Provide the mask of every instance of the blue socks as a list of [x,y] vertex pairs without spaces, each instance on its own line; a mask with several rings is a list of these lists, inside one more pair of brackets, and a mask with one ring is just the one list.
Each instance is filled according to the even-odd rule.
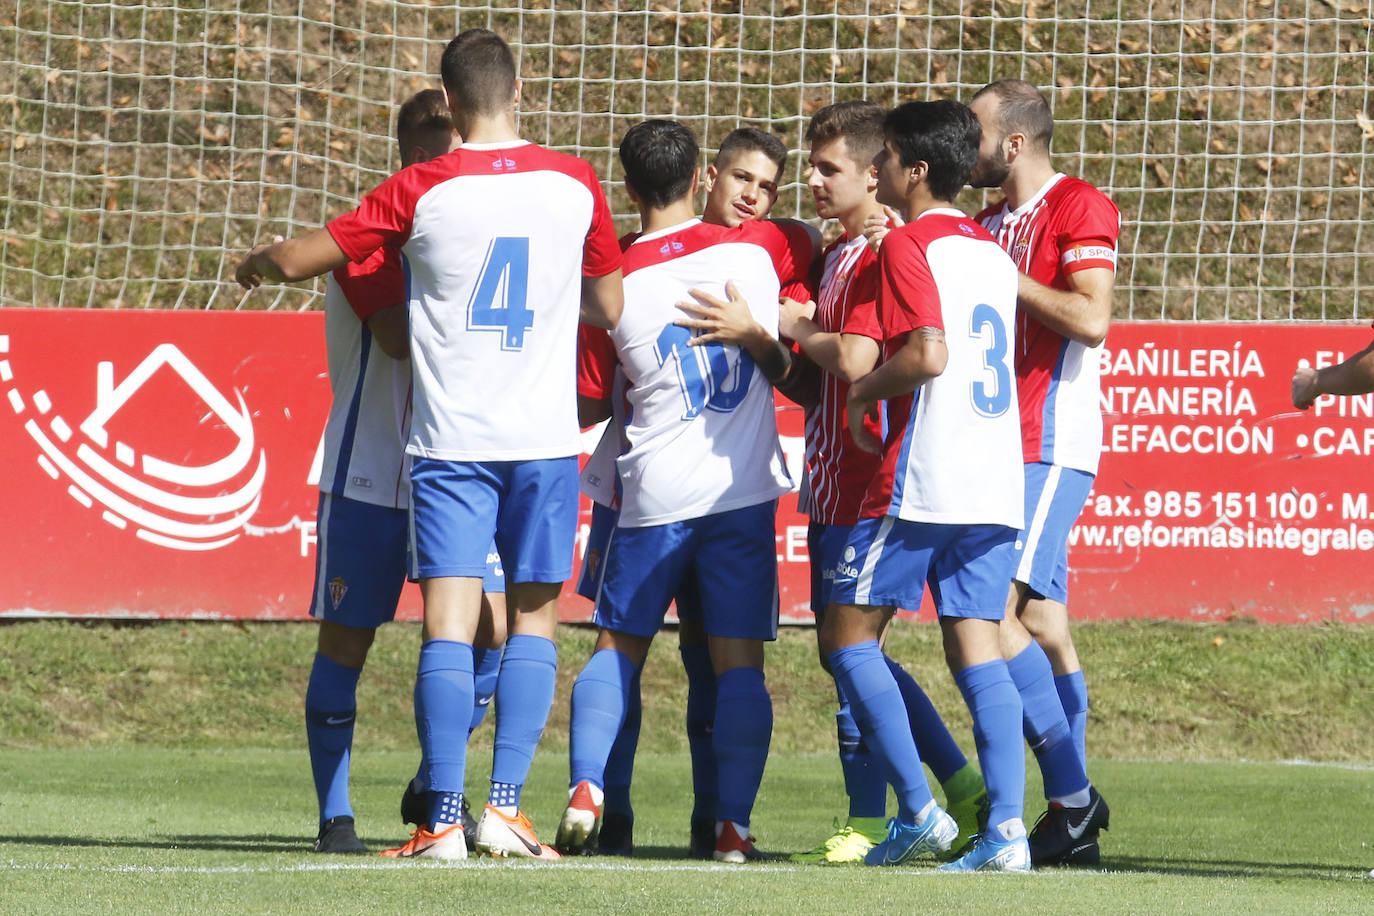
[[604,767],[604,813],[624,816],[632,819],[631,789],[633,770],[642,720],[642,701],[640,683],[640,673],[636,671],[631,681],[626,702],[623,720]]
[[[717,712],[717,678],[710,659],[708,645],[703,644],[680,644],[679,649],[687,678],[686,727],[691,763],[694,798],[692,820],[717,819],[718,789],[718,766],[714,748],[713,733]],[[768,711],[771,717],[771,702]]]
[[500,666],[495,695],[497,707],[495,726],[492,784],[505,783],[516,787],[517,805],[519,789],[526,780],[534,752],[542,734],[553,701],[557,664],[556,643],[546,638],[528,634],[514,634],[508,638]]
[[910,674],[898,663],[884,655],[887,664],[901,692],[913,737],[922,761],[930,767],[937,781],[943,784],[968,763],[966,756],[955,741],[928,697]]
[[484,719],[489,705],[496,690],[502,655],[502,648],[492,649],[474,646],[473,650],[474,664],[474,707],[469,729],[469,733],[477,729]]
[[1089,706],[1087,689],[1082,670],[1054,677],[1054,683],[1067,719],[1080,762],[1086,772],[1085,736],[1087,717]]
[[990,830],[1010,819],[1020,820],[1024,806],[1025,760],[1021,742],[1016,739],[1017,725],[1022,721],[1022,704],[1005,662],[1001,659],[965,668],[953,676],[971,713],[979,762],[991,804],[987,821]]
[[595,652],[574,682],[571,695],[570,750],[570,785],[587,781],[598,787],[604,787],[608,758],[619,734],[626,710],[626,699],[636,675],[635,665],[630,658],[613,649],[602,649]]
[[718,804],[714,819],[732,821],[741,825],[748,825],[764,770],[772,733],[773,713],[763,671],[753,667],[736,667],[717,676],[716,705],[712,742],[718,774]]
[[432,827],[443,823],[445,805],[453,802],[451,796],[461,795],[464,783],[468,722],[466,718],[454,715],[454,710],[470,710],[473,705],[473,652],[471,646],[457,641],[433,639],[421,645],[414,695],[417,730],[427,773],[425,782],[431,792],[430,822]]
[[842,694],[848,697],[854,717],[864,735],[886,766],[897,796],[900,818],[909,825],[934,800],[918,755],[900,690],[875,639],[835,650],[829,657],[831,670]]
[[848,700],[837,684],[837,691],[840,706],[836,716],[837,736],[841,766],[849,802],[848,817],[881,818],[886,815],[887,778],[880,762],[876,760],[862,737]]
[[314,660],[305,697],[305,712],[307,739],[313,776],[318,800],[321,824],[336,816],[353,816],[348,793],[350,754],[356,710],[356,687],[362,670],[345,667],[317,653]]
[[1051,665],[1042,648],[1033,639],[1026,648],[1007,663],[1009,673],[1021,697],[1023,708],[1023,731],[1041,769],[1046,799],[1057,800],[1087,791],[1088,780],[1075,748],[1063,707],[1054,686]]

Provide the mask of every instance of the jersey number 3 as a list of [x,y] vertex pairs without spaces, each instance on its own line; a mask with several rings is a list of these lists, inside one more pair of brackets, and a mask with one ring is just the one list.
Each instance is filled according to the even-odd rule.
[[707,409],[723,413],[731,411],[741,403],[748,391],[754,369],[754,362],[747,352],[739,350],[737,364],[731,368],[725,347],[714,343],[699,347],[688,347],[692,333],[687,329],[670,323],[663,328],[655,343],[654,353],[660,368],[670,360],[675,361],[678,380],[686,405],[682,420],[691,420]]
[[985,379],[971,384],[971,401],[976,412],[982,416],[993,417],[1002,416],[1010,407],[1012,392],[1012,379],[1009,361],[1009,335],[1000,314],[992,307],[986,304],[980,304],[975,307],[972,313],[970,325],[970,336],[981,341],[987,339],[983,354],[984,371],[992,375],[991,384]]
[[527,307],[529,239],[518,237],[497,237],[492,240],[485,258],[477,285],[468,306],[467,325],[469,330],[497,330],[501,332],[501,349],[518,351],[523,347],[525,332],[533,327],[533,313]]

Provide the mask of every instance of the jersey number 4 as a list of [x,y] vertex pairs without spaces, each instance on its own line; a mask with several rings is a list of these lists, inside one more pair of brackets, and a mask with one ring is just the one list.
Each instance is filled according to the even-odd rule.
[[700,347],[688,347],[692,334],[688,329],[671,324],[664,327],[655,343],[654,353],[660,367],[673,360],[686,408],[680,419],[692,420],[705,409],[721,412],[729,412],[739,405],[747,394],[754,370],[754,362],[747,352],[740,350],[736,364],[731,367],[725,346],[713,343]]
[[986,378],[971,384],[971,401],[976,412],[982,416],[993,417],[1002,416],[1010,406],[1013,389],[1009,355],[1009,335],[1000,314],[992,306],[981,304],[975,307],[972,313],[970,325],[970,336],[986,343],[983,353],[984,373],[991,373],[991,384]]
[[486,255],[478,282],[468,306],[467,324],[468,330],[496,330],[501,332],[501,349],[518,351],[523,347],[525,332],[533,327],[533,312],[527,308],[529,238],[497,237],[492,240]]

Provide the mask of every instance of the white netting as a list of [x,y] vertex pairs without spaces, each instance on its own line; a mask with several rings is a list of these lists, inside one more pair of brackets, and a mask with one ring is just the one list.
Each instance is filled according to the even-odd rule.
[[[104,2],[19,0],[0,14],[0,102],[11,114],[0,126],[0,306],[302,308],[320,305],[316,287],[271,289],[243,299],[227,278],[237,257],[253,242],[310,229],[348,208],[397,164],[391,133],[396,105],[434,80],[442,44],[462,27],[491,26],[515,45],[525,86],[522,129],[529,138],[588,157],[605,179],[623,230],[631,227],[613,148],[624,129],[645,116],[675,116],[694,126],[708,150],[741,121],[771,127],[798,152],[806,116],[831,100],[865,95],[876,100],[967,96],[993,78],[1020,76],[1049,90],[1058,123],[1054,146],[1061,169],[1091,180],[1110,194],[1125,214],[1117,316],[1139,318],[1368,318],[1374,311],[1373,176],[1369,167],[1371,47],[1370,4],[1346,0],[1109,3],[809,0],[444,3],[437,0],[165,0]],[[799,151],[790,162],[779,212],[814,218]]]

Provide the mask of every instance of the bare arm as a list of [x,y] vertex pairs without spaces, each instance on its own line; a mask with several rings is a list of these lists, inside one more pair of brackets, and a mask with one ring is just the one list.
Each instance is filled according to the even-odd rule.
[[1069,290],[1060,292],[1021,274],[1018,292],[1019,305],[1041,324],[1067,338],[1093,348],[1104,342],[1110,323],[1115,272],[1105,268],[1089,268],[1068,275]]
[[803,353],[792,355],[790,367],[782,379],[774,385],[778,391],[808,412],[816,407],[820,402],[822,382],[822,370]]
[[857,381],[850,387],[847,405],[847,419],[850,431],[856,443],[867,452],[879,453],[882,447],[866,429],[862,421],[865,416],[876,417],[877,403],[881,400],[910,393],[927,381],[938,376],[944,371],[948,358],[944,332],[937,328],[923,327],[912,330],[901,348],[875,370]]
[[577,405],[579,424],[584,430],[612,417],[612,404],[610,398],[598,399],[583,395],[577,394]]
[[688,341],[688,346],[700,346],[712,343],[732,344],[740,347],[748,352],[770,383],[777,384],[786,377],[791,363],[791,352],[755,320],[747,302],[740,294],[733,282],[726,282],[727,302],[699,290],[690,290],[696,303],[679,303],[679,308],[693,317],[679,320],[675,324],[701,332]]
[[1340,364],[1319,369],[1297,368],[1292,380],[1292,399],[1295,406],[1304,410],[1311,407],[1316,398],[1322,395],[1356,395],[1374,391],[1374,341],[1364,349]]
[[621,269],[618,268],[610,273],[597,277],[584,277],[582,283],[581,322],[608,330],[614,329],[620,318],[624,305],[623,277]]
[[801,304],[791,299],[783,299],[780,308],[780,332],[798,343],[804,353],[823,369],[847,383],[851,383],[871,371],[877,363],[880,352],[877,342],[863,335],[825,332],[813,321],[814,303]]
[[264,282],[276,283],[295,282],[324,274],[344,265],[349,260],[326,229],[319,228],[300,238],[282,240],[253,248],[235,270],[235,280],[246,289],[254,288]]
[[395,360],[403,360],[409,358],[409,346],[407,308],[404,303],[396,303],[378,310],[366,320],[367,329],[385,354]]

